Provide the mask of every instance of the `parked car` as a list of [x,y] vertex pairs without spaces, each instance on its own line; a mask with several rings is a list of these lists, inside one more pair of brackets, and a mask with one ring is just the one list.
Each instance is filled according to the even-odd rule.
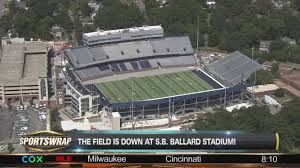
[[21,131],[24,130],[28,130],[28,127],[21,127],[20,129]]
[[46,115],[40,115],[39,118],[41,120],[45,120],[46,119]]
[[17,135],[22,136],[22,135],[26,135],[28,133],[24,132],[17,132]]
[[21,121],[25,122],[29,120],[28,118],[23,118],[19,121]]
[[0,151],[6,150],[5,149],[5,148],[2,144],[0,147]]
[[47,113],[43,111],[39,111],[38,114],[41,115],[45,115]]

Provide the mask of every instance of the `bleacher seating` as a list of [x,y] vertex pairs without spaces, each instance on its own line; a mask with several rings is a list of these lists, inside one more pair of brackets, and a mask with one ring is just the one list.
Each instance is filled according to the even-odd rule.
[[127,69],[125,64],[123,63],[119,63],[120,69],[121,67],[122,72],[125,72],[129,70]]
[[134,70],[140,70],[138,63],[134,61],[135,62],[130,62],[130,63],[132,66]]
[[189,56],[184,56],[156,58],[139,60],[133,61],[120,62],[107,64],[100,64],[93,66],[91,66],[87,68],[75,70],[78,75],[81,79],[86,80],[102,77],[109,76],[116,74],[123,73],[146,70],[155,69],[159,68],[159,66],[162,68],[168,68],[180,66],[186,66],[195,65],[196,61],[193,55],[187,55]]
[[142,69],[145,69],[152,68],[148,60],[140,60],[142,61],[138,61],[140,66],[141,66]]
[[117,73],[122,71],[120,69],[118,65],[119,64],[111,64],[111,66],[115,73],[116,71]]
[[125,65],[127,70],[130,71],[134,70],[133,69],[133,68],[129,62],[124,62],[124,66]]
[[197,64],[195,59],[193,55],[189,56],[183,56],[168,58],[160,58],[156,60],[161,64],[162,67],[175,66],[180,66],[195,65]]
[[110,69],[109,65],[99,65],[98,67],[100,71],[110,70],[108,69]]

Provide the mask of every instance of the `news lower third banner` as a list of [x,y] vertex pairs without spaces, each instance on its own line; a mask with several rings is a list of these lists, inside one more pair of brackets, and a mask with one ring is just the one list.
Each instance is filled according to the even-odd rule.
[[204,132],[190,131],[71,131],[60,133],[49,131],[41,131],[20,137],[20,144],[32,150],[43,152],[51,152],[59,150],[63,152],[87,152],[108,151],[112,152],[114,151],[118,152],[124,150],[125,152],[130,150],[137,151],[166,151],[199,150],[197,151],[206,150],[266,150],[277,150],[279,147],[279,134],[248,134],[239,132],[223,131]]
[[275,154],[277,153],[269,154],[264,153],[256,154],[191,154],[125,154],[60,154],[51,154],[47,153],[33,154],[27,153],[29,154],[19,154],[15,155],[11,154],[5,155],[0,155],[0,167],[10,166],[14,166],[29,167],[48,165],[71,164],[69,165],[92,164],[128,164],[137,163],[142,164],[151,163],[172,164],[187,163],[191,164],[195,164],[234,163],[251,163],[274,164],[296,164],[299,168],[300,159],[300,155],[294,154]]

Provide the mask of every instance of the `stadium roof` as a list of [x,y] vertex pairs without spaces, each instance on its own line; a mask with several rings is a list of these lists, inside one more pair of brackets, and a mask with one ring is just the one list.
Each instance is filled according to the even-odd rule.
[[184,36],[182,37],[171,37],[159,39],[155,39],[140,41],[129,42],[113,44],[101,46],[91,47],[85,47],[66,49],[65,52],[67,57],[75,68],[80,68],[101,63],[105,63],[107,62],[123,60],[157,56],[162,55],[189,55],[193,54],[193,49],[189,37]]
[[240,83],[242,79],[244,80],[250,77],[251,74],[256,71],[263,68],[262,67],[262,66],[256,62],[252,60],[245,55],[238,51],[235,51],[226,57],[215,62],[209,65],[209,69],[212,73],[216,75],[226,82],[227,82],[234,85]]
[[27,84],[31,84],[36,81],[39,77],[47,77],[47,49],[45,43],[41,42],[32,42],[16,40],[11,40],[11,44],[4,44],[3,46],[2,53],[0,57],[0,84],[11,85]]
[[147,31],[154,30],[162,30],[162,28],[159,24],[158,26],[148,26],[138,27],[122,29],[111,30],[101,31],[86,33],[83,34],[84,37],[93,38],[91,37],[104,36],[114,34],[130,33],[135,32]]

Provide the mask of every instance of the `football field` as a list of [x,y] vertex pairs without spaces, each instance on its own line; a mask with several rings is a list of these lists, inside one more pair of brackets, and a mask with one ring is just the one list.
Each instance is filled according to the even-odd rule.
[[141,100],[145,100],[158,98],[171,96],[190,93],[203,91],[212,89],[214,88],[197,76],[197,75],[190,71],[181,72],[159,75],[145,77],[133,78],[123,80],[107,82],[96,84],[98,88],[105,96],[111,103],[126,102]]

